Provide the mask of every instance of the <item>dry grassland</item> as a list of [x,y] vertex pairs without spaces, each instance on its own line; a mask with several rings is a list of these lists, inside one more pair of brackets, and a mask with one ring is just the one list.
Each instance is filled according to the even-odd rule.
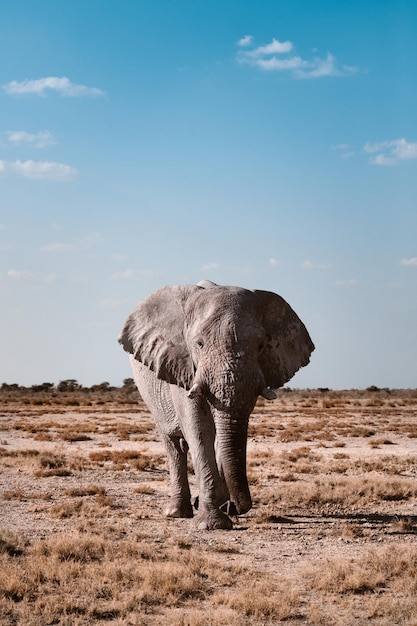
[[189,520],[167,520],[161,515],[169,493],[165,457],[149,414],[132,389],[121,391],[103,388],[92,391],[33,389],[24,393],[12,389],[0,390],[0,626],[85,626],[112,625],[151,626],[162,623],[174,626],[263,625],[417,625],[417,391],[378,390],[334,392],[327,390],[281,391],[276,402],[260,400],[251,419],[247,469],[255,506],[249,513],[236,519],[233,531],[196,532]]

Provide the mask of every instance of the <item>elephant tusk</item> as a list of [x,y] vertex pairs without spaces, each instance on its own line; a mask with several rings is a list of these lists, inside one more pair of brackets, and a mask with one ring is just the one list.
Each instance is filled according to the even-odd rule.
[[262,391],[260,395],[266,399],[269,400],[273,400],[277,398],[277,394],[269,387],[265,387]]
[[194,383],[188,392],[187,395],[190,399],[193,399],[198,396],[201,395],[201,387],[198,383]]
[[219,507],[221,511],[225,513],[230,516],[236,516],[238,515],[237,511],[236,506],[232,501],[229,500]]

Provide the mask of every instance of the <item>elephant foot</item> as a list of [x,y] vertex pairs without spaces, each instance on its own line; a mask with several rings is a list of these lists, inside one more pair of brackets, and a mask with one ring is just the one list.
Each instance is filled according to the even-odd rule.
[[231,519],[221,511],[218,509],[213,509],[211,510],[203,510],[198,513],[193,522],[198,530],[230,530],[234,527]]
[[177,499],[173,499],[167,507],[164,512],[166,517],[180,518],[193,518],[193,510],[190,501],[182,501]]

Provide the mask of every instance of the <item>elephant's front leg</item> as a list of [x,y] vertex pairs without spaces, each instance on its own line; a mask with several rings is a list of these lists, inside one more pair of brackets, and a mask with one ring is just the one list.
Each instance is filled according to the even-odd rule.
[[232,520],[219,507],[228,500],[228,495],[219,498],[221,481],[217,473],[217,468],[214,468],[206,463],[200,463],[196,462],[196,472],[199,482],[198,512],[194,519],[195,526],[200,530],[206,530],[221,529],[228,530],[233,527]]
[[193,518],[193,511],[191,503],[191,497],[188,480],[187,467],[187,456],[188,446],[185,440],[179,437],[164,436],[164,441],[168,459],[171,491],[170,492],[170,501],[164,512],[167,517],[189,518]]
[[198,512],[194,519],[194,523],[199,530],[223,529],[231,529],[233,525],[231,519],[218,508],[229,498],[224,478],[220,474],[217,464],[214,445],[215,432],[213,419],[204,399],[196,399],[191,401],[187,399],[187,403],[182,403],[181,427],[189,446],[198,482],[199,493],[198,500]]

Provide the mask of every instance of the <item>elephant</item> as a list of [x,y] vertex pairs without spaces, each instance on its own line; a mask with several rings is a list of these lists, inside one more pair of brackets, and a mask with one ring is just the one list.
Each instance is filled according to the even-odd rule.
[[246,472],[246,458],[248,422],[259,395],[271,401],[278,397],[273,390],[285,385],[301,367],[308,365],[314,345],[305,326],[287,302],[275,293],[230,286],[221,286],[205,279],[196,285],[167,286],[155,291],[136,307],[126,320],[118,340],[130,358],[136,386],[155,420],[167,454],[170,479],[170,499],[164,515],[176,518],[193,518],[193,512],[187,467],[187,454],[190,450],[199,490],[197,512],[193,522],[199,530],[230,529],[234,526],[231,517],[248,512],[253,507]]

